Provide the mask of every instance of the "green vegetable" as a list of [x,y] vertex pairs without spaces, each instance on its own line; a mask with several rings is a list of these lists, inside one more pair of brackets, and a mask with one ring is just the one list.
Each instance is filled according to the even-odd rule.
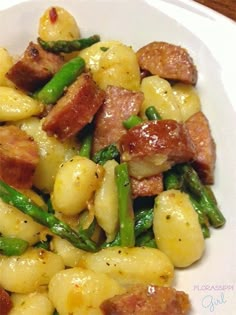
[[190,190],[195,197],[201,207],[208,218],[211,225],[216,228],[220,227],[224,225],[226,221],[225,218],[218,207],[216,202],[215,200],[209,192],[207,188],[203,185],[197,173],[192,167],[191,165],[187,164],[181,164],[177,166],[177,168],[179,172],[183,177],[185,182],[186,187]]
[[49,228],[51,232],[67,240],[76,247],[84,250],[93,252],[97,250],[96,244],[85,236],[84,233],[80,234],[73,230],[70,226],[65,223],[61,221],[52,214],[45,211],[35,204],[27,197],[22,194],[2,181],[0,181],[0,197],[4,202],[12,205],[31,217],[37,222]]
[[53,209],[51,198],[49,198],[47,202],[48,213],[54,214],[55,212],[54,207]]
[[180,175],[175,172],[174,168],[171,169],[163,173],[163,177],[164,189],[166,190],[175,189],[179,190],[183,189],[183,181]]
[[100,36],[98,35],[94,35],[92,36],[87,38],[83,38],[69,41],[68,40],[48,41],[44,41],[43,39],[39,38],[37,39],[38,43],[42,46],[43,49],[54,53],[69,53],[74,51],[78,51],[88,47],[100,41]]
[[92,145],[93,135],[91,134],[87,134],[83,139],[81,143],[81,148],[80,146],[79,154],[80,156],[90,158],[91,151]]
[[210,237],[209,222],[208,218],[206,214],[205,212],[204,214],[204,210],[196,199],[195,200],[191,194],[189,194],[189,197],[191,202],[194,209],[198,215],[199,223],[201,226],[202,231],[204,238],[208,238]]
[[93,123],[89,123],[80,131],[79,136],[80,147],[79,151],[79,155],[90,159],[91,155],[93,141],[93,137],[94,127]]
[[108,160],[112,160],[113,159],[118,160],[120,156],[120,153],[115,144],[111,144],[109,145],[95,153],[92,159],[95,163],[102,165],[104,165]]
[[57,101],[63,94],[68,86],[73,83],[80,74],[84,71],[85,67],[85,60],[78,56],[72,59],[63,65],[61,68],[53,77],[40,91],[36,93],[36,98],[43,103],[48,104],[55,104]]
[[50,235],[46,235],[46,240],[39,241],[39,242],[34,245],[34,247],[39,248],[45,249],[46,250],[50,250],[50,243],[52,239],[52,236]]
[[127,164],[122,162],[121,164],[117,165],[115,169],[115,177],[118,194],[118,206],[119,220],[120,242],[121,246],[127,246],[131,247],[135,244],[134,221],[134,215],[132,202],[131,195],[131,188]]
[[148,120],[161,120],[161,117],[154,106],[150,106],[146,109],[145,114],[147,116]]
[[[140,209],[139,211],[135,211],[134,217],[135,216],[134,222],[135,222],[134,230],[135,236],[136,238],[143,233],[143,234],[151,228],[153,223],[153,208],[149,209]],[[108,243],[106,241],[102,246],[102,248],[107,247],[120,246],[121,244],[121,242],[120,233],[118,232],[114,240],[113,241]]]
[[0,236],[0,253],[7,256],[18,256],[24,253],[28,247],[29,245],[27,241],[17,238],[15,238]]
[[156,248],[157,248],[157,246],[154,235],[152,228],[147,231],[139,236],[136,240],[136,246],[142,247],[141,246]]
[[152,227],[153,221],[153,217],[154,213],[153,208],[149,209],[142,209],[136,213],[135,214],[135,236],[137,237],[148,230],[148,229]]
[[104,242],[101,246],[101,248],[105,248],[110,247],[120,246],[121,244],[121,242],[120,233],[118,232],[114,240],[110,242]]
[[164,173],[164,186],[165,190],[173,189],[182,190],[186,192],[189,196],[192,205],[194,209],[197,213],[198,215],[199,223],[201,226],[204,238],[206,238],[210,237],[209,222],[207,216],[199,203],[193,196],[191,192],[187,188],[184,182],[184,180],[183,176],[182,176],[176,172],[176,168],[174,166],[173,168],[165,172]]
[[84,228],[84,224],[86,220],[88,215],[87,211],[83,213],[82,214],[79,219],[79,223],[78,230],[79,234],[82,235],[87,238],[91,238],[93,235],[94,234],[97,223],[96,219],[94,219],[90,225],[86,228]]
[[143,120],[138,116],[136,115],[131,115],[127,120],[123,121],[123,126],[127,129],[129,129],[141,123],[142,123]]

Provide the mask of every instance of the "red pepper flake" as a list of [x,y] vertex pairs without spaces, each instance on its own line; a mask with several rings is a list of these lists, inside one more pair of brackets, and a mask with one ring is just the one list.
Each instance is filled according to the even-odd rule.
[[49,12],[49,16],[51,23],[55,23],[57,21],[58,15],[56,9],[57,8],[52,7]]

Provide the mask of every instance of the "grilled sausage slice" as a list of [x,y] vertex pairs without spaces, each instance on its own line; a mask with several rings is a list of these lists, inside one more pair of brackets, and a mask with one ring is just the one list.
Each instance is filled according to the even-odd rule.
[[156,41],[148,44],[137,51],[137,56],[139,65],[142,71],[149,71],[153,75],[157,75],[165,79],[179,81],[183,82],[183,83],[195,85],[197,82],[197,70],[194,64],[192,59],[187,50],[179,46],[164,42],[156,42]]
[[139,92],[135,92],[118,87],[112,86],[108,86],[106,90],[106,97],[105,101],[103,105],[99,111],[96,116],[95,123],[95,127],[93,149],[94,153],[112,143],[116,143],[125,132],[126,134],[126,130],[123,126],[122,122],[127,119],[132,115],[137,115],[140,110],[141,105],[144,99],[143,93]]
[[60,69],[64,62],[62,57],[58,55],[48,52],[42,49],[40,45],[30,42],[24,54],[21,59],[14,64],[10,69],[6,75],[9,80],[10,80],[19,88],[26,91],[33,92],[41,87],[52,78],[53,75]]
[[0,314],[3,315],[7,315],[9,314],[12,307],[13,306],[12,301],[11,302],[10,296],[4,289],[0,287]]
[[63,141],[73,136],[83,128],[87,124],[92,121],[93,117],[102,104],[105,98],[105,92],[100,89],[93,80],[90,74],[86,73],[82,73],[72,85],[70,85],[65,95],[60,98],[56,104],[49,113],[45,119],[43,126],[43,130],[46,131],[49,136],[53,136],[53,135]]
[[133,200],[134,199],[138,197],[143,197],[154,196],[160,194],[163,190],[163,175],[161,174],[157,174],[159,175],[156,175],[145,178],[139,180],[134,177],[131,177],[131,186]]
[[37,165],[39,161],[38,147],[36,143],[33,139],[29,137],[26,133],[15,126],[1,126],[0,129],[0,178],[7,183],[17,188],[31,188],[33,181],[33,176]]
[[135,287],[128,290],[128,292],[122,295],[118,295],[103,302],[100,307],[104,315],[131,315],[129,314],[138,315],[187,315],[190,310],[190,303],[188,295],[182,291],[178,291],[173,288],[167,287],[160,287],[152,285],[146,286],[139,285]]
[[188,130],[191,138],[196,150],[196,153],[194,159],[193,165],[200,177],[204,184],[209,184],[209,185],[214,183],[214,173],[216,158],[216,146],[213,138],[211,132],[208,120],[203,112],[199,111],[190,117],[185,123]]
[[122,160],[128,162],[130,175],[139,179],[146,177],[155,175],[165,171],[175,164],[189,161],[193,159],[195,152],[194,147],[191,141],[187,128],[182,124],[174,120],[161,120],[157,121],[148,121],[132,128],[124,135],[120,138],[120,150],[122,154],[121,156]]

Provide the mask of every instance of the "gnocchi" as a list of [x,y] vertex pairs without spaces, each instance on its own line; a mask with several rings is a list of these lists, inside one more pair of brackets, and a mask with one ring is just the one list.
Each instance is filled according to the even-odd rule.
[[65,268],[64,267],[63,261],[60,256],[48,251],[41,249],[33,248],[29,248],[25,253],[20,256],[14,256],[10,257],[2,256],[0,258],[0,285],[9,291],[22,294],[31,293],[37,290],[40,286],[47,285],[54,274]]
[[136,55],[132,48],[119,42],[115,42],[104,42],[98,43],[88,48],[83,51],[81,51],[80,56],[84,58],[87,64],[93,75],[94,80],[98,84],[100,88],[105,89],[108,85],[112,85],[122,87],[129,90],[140,90],[140,72],[138,63]]
[[154,212],[153,228],[158,248],[166,254],[171,260],[175,267],[188,267],[202,257],[205,248],[205,244],[197,214],[193,208],[188,195],[186,193],[176,190],[168,190],[163,192],[158,196],[156,198]]
[[84,255],[84,251],[74,247],[74,246],[67,241],[59,237],[55,237],[54,235],[52,242],[51,243],[51,248],[53,252],[60,256],[63,260],[64,265],[67,267],[75,267],[77,266],[79,261],[82,257]]
[[76,39],[80,37],[80,31],[78,26],[73,16],[68,11],[61,7],[56,6],[48,8],[40,18],[38,29],[38,33],[41,38],[46,41],[67,40],[71,40]]
[[176,99],[174,95],[170,84],[167,80],[163,79],[156,75],[154,76],[147,77],[142,80],[141,86],[141,90],[144,94],[144,101],[141,110],[141,114],[144,119],[145,117],[145,110],[151,105],[155,107],[157,111],[160,115],[162,119],[173,119],[181,123],[182,119],[181,112]]
[[58,140],[56,138],[47,136],[46,132],[43,131],[42,128],[43,121],[36,117],[32,117],[24,120],[17,121],[15,124],[18,126],[28,134],[33,137],[37,144],[38,144],[39,150],[40,159],[35,172],[34,177],[34,186],[43,191],[48,192],[52,192],[54,183],[56,174],[60,165],[64,162],[72,158],[78,151],[78,146],[73,140],[69,140],[62,143]]
[[61,165],[56,175],[53,192],[51,197],[53,206],[55,210],[64,214],[69,215],[74,215],[79,213],[85,209],[89,201],[93,195],[100,185],[103,177],[104,171],[103,167],[96,164],[88,158],[79,156],[74,156],[72,159],[62,164]]
[[178,84],[173,85],[172,90],[175,97],[177,101],[179,107],[183,121],[185,121],[189,118],[194,114],[200,111],[201,111],[201,106],[200,99],[196,90],[192,85],[188,85],[180,83],[176,83]]
[[8,51],[8,50],[2,47],[0,47],[0,58],[1,62],[0,75],[0,86],[6,86],[13,87],[14,85],[11,81],[6,78],[6,74],[13,64],[14,62],[13,58]]
[[13,307],[10,312],[9,315],[42,315],[50,315],[54,312],[54,307],[52,303],[49,299],[46,293],[42,292],[32,292],[34,293],[24,294],[17,294],[15,293],[11,295],[11,298],[13,303]]
[[169,285],[172,283],[174,274],[174,269],[172,264],[168,257],[161,251],[155,248],[141,247],[135,247],[129,248],[117,246],[103,249],[94,254],[86,253],[81,259],[77,265],[81,267],[90,269],[96,272],[104,273],[113,278],[120,283],[124,285],[129,285],[141,283],[160,285]]
[[12,87],[4,86],[0,86],[0,121],[16,121],[28,118],[35,115],[40,114],[44,108],[43,104],[40,103],[24,93]]
[[3,202],[0,197],[0,230],[2,235],[6,236],[10,236],[23,239],[28,242],[32,245],[39,241],[40,237],[40,233],[44,228],[43,226],[37,223],[31,218],[14,207]]
[[102,227],[106,234],[107,240],[109,242],[113,240],[115,236],[118,231],[118,220],[119,222],[118,213],[118,201],[117,190],[115,180],[115,168],[118,163],[114,160],[109,160],[104,165],[104,170],[105,172],[102,183],[99,189],[96,191],[94,201],[94,208],[95,216],[97,220],[99,225]]
[[57,273],[51,280],[49,284],[49,296],[51,301],[52,301],[60,315],[66,315],[70,314],[79,315],[81,314],[86,315],[102,315],[99,305],[105,300],[117,294],[123,293],[124,289],[114,280],[105,274],[95,272],[91,270],[90,270],[77,267],[69,269]]

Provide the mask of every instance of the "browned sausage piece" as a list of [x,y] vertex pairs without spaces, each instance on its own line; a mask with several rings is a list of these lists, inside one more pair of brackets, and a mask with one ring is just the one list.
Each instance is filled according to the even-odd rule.
[[54,74],[60,69],[64,62],[62,57],[58,55],[48,52],[42,49],[40,45],[30,42],[22,58],[13,65],[10,69],[6,75],[16,86],[23,90],[33,92],[38,89],[51,79]]
[[131,177],[131,182],[132,196],[134,199],[138,197],[143,197],[154,196],[160,194],[163,190],[163,177],[162,173],[157,175],[151,176],[146,178],[140,179],[139,180],[134,177]]
[[0,287],[0,314],[3,315],[8,315],[13,305],[12,306],[12,302],[9,295],[4,289]]
[[125,132],[126,134],[126,130],[123,126],[122,122],[127,119],[132,115],[137,115],[139,111],[144,98],[142,92],[135,92],[118,87],[112,86],[108,86],[106,90],[106,97],[105,101],[103,105],[100,109],[96,116],[95,123],[95,127],[93,149],[94,153],[112,143],[116,143]]
[[182,124],[174,120],[160,120],[158,121],[148,121],[132,128],[124,135],[120,138],[120,149],[122,154],[121,156],[122,160],[128,162],[130,175],[138,179],[158,174],[168,169],[175,164],[189,161],[193,159],[195,152],[194,147],[191,141],[187,128]]
[[85,125],[92,121],[93,117],[99,108],[103,103],[105,96],[105,92],[100,89],[93,80],[90,74],[86,73],[82,73],[72,85],[70,85],[65,95],[60,98],[56,104],[49,113],[45,119],[43,126],[43,130],[45,130],[49,136],[53,135],[57,137],[62,141],[67,139],[71,137],[81,130]]
[[194,64],[192,59],[187,50],[179,46],[164,42],[158,42],[154,41],[141,48],[137,52],[137,56],[140,68],[149,72],[154,75],[158,75],[165,79],[180,81],[184,83],[189,84],[195,85],[197,82],[197,70]]
[[173,288],[167,287],[160,287],[151,285],[147,286],[140,286],[142,285],[132,288],[126,293],[122,295],[118,295],[103,302],[100,307],[104,315],[172,315],[185,315],[189,314],[190,308],[190,303],[188,295],[182,291],[178,291]]
[[33,177],[36,167],[39,161],[38,147],[35,141],[23,131],[15,126],[1,126],[0,129],[0,178],[7,183],[17,188],[32,188]]
[[191,138],[196,150],[196,154],[194,160],[193,165],[202,180],[206,184],[214,184],[214,173],[216,158],[216,146],[213,138],[211,132],[208,120],[202,111],[196,113],[187,120],[185,124],[189,132]]

